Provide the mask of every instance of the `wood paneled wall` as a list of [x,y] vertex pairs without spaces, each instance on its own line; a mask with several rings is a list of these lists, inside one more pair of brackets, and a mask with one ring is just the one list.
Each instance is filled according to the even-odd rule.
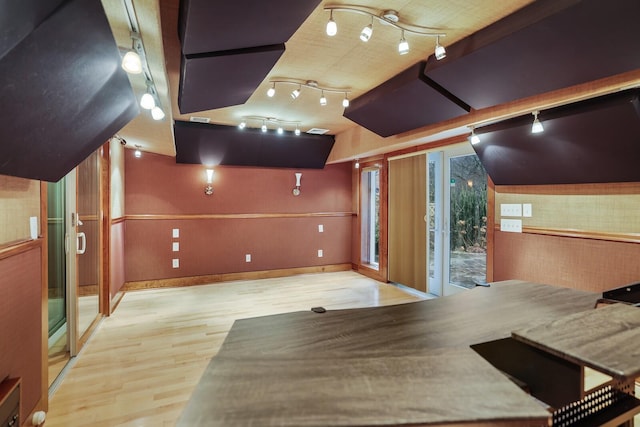
[[[521,279],[599,292],[640,280],[640,206],[640,183],[599,184],[538,186],[497,186],[495,195],[496,227],[494,246],[494,280]],[[499,232],[501,203],[532,203],[532,217],[523,219],[523,234]]]
[[427,201],[426,155],[423,154],[389,161],[389,206],[388,235],[389,281],[399,283],[426,293],[426,224],[425,220]]
[[[126,149],[125,222],[125,281],[130,282],[243,272],[270,270],[351,263],[352,208],[352,180],[350,163],[328,165],[322,170],[308,170],[229,167],[217,167],[213,182],[214,192],[210,197],[204,194],[205,166],[175,164],[174,158],[146,153],[138,160]],[[294,172],[302,172],[301,193],[298,197],[291,195],[295,182]],[[172,259],[179,259],[179,268],[173,268]],[[172,229],[179,229],[179,237],[173,238]],[[251,254],[251,262],[246,262],[246,254]],[[178,251],[173,250],[174,243],[178,243]],[[318,250],[322,250],[322,257],[318,257]]]
[[42,295],[41,241],[27,243],[13,249],[11,256],[5,257],[0,251],[0,379],[7,377],[22,377],[22,413],[24,418],[35,409],[41,398],[43,373],[42,366],[43,349],[42,345],[42,302],[45,297]]

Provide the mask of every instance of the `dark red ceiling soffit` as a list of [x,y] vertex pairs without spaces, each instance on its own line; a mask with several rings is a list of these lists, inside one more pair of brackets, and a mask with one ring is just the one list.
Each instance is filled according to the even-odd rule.
[[640,111],[639,90],[632,90],[542,111],[539,116],[545,131],[539,134],[531,134],[533,118],[530,114],[492,125],[475,129],[481,140],[474,148],[487,172],[496,185],[525,185],[636,182],[640,181]]
[[[42,1],[6,2],[12,16],[6,16],[4,5],[1,19],[3,33],[5,21],[10,22],[11,33],[4,40],[11,41],[1,46],[6,52],[0,60],[0,128],[3,132],[0,147],[0,174],[54,182],[59,180],[104,143],[139,113],[138,106],[127,76],[120,66],[121,58],[100,0],[83,0],[67,1],[49,14],[49,1]],[[28,25],[16,24],[21,19],[41,19],[46,15],[43,21]]]
[[640,1],[636,0],[539,0],[456,43],[447,47],[447,58],[437,62],[432,55],[429,59],[425,72],[426,76],[441,85],[476,110],[618,74],[640,68],[640,27],[637,20],[640,15]]
[[266,1],[244,0],[229,1],[195,0],[180,0],[179,32],[182,54],[181,75],[178,102],[182,114],[242,104],[247,100],[275,65],[285,49],[284,45],[316,7],[321,0],[274,0]]
[[411,67],[370,91],[352,101],[350,107],[345,109],[344,116],[379,135],[385,137],[411,130],[463,115],[469,111],[468,106],[425,77],[424,73],[425,61]]
[[213,125],[180,121],[176,121],[174,125],[174,131],[176,146],[176,162],[193,164],[245,166],[288,168],[302,168],[323,169],[334,143],[334,137],[329,135],[314,135],[303,133],[297,137],[290,131],[280,135],[273,131],[263,132],[259,129],[240,129],[234,126]]

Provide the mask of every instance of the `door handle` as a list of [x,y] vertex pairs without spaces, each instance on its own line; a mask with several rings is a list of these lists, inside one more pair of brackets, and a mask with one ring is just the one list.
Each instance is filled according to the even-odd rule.
[[[78,234],[77,232],[78,246],[75,253],[79,254],[84,254],[86,250],[86,234],[83,232],[79,232]],[[81,242],[82,244],[79,243]]]

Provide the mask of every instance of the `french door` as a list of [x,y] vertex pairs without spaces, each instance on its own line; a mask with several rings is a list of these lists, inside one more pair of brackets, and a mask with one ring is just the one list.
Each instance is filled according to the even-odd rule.
[[425,218],[427,225],[426,241],[427,253],[427,276],[428,292],[437,296],[453,294],[473,287],[486,281],[487,191],[487,174],[470,146],[464,144],[441,151],[429,152],[427,156],[427,206]]

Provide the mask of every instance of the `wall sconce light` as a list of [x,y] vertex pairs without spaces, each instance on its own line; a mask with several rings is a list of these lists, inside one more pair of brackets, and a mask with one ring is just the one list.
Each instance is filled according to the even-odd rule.
[[439,41],[440,37],[446,37],[445,33],[435,28],[425,27],[401,21],[397,11],[393,10],[380,10],[376,11],[370,8],[352,5],[328,5],[323,9],[330,11],[330,18],[327,24],[327,35],[332,36],[337,33],[337,24],[333,17],[333,11],[356,13],[369,16],[372,22],[364,28],[360,34],[360,40],[367,43],[373,35],[373,22],[374,18],[382,23],[399,29],[402,33],[398,49],[399,54],[403,55],[409,52],[409,46],[408,42],[405,38],[405,32],[416,35],[435,37],[436,41],[434,55],[438,61],[446,57],[446,51]]
[[213,193],[212,181],[214,173],[214,169],[206,169],[206,184],[204,188],[204,191],[206,195],[212,195]]
[[293,189],[292,192],[294,196],[296,196],[300,195],[301,191],[300,189],[301,185],[301,179],[302,173],[295,173],[296,181],[296,185]]

